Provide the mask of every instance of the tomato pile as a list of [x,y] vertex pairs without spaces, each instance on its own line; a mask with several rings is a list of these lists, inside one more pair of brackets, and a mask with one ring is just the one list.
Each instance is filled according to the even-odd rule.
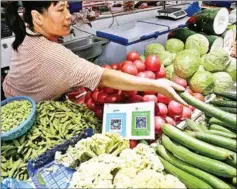
[[[80,103],[85,103],[90,110],[94,111],[97,117],[101,119],[103,118],[103,107],[104,103],[124,103],[147,102],[151,102],[151,101],[155,103],[155,133],[158,135],[162,133],[161,127],[164,123],[168,123],[174,126],[181,121],[186,119],[191,118],[192,112],[194,111],[194,107],[190,106],[188,107],[184,106],[177,102],[155,91],[137,92],[139,91],[123,91],[110,88],[106,87],[99,87],[92,91],[87,91],[86,95],[75,102]],[[117,64],[103,65],[104,68],[117,70],[139,77],[147,78],[155,80],[155,79],[166,78],[166,72],[164,67],[159,57],[154,55],[149,55],[143,62],[140,58],[139,54],[135,52],[130,52],[127,56],[127,60]],[[185,90],[195,97],[203,101],[204,99],[203,95],[198,93],[193,93],[191,89],[190,89],[186,80],[174,75],[171,80],[187,89]]]

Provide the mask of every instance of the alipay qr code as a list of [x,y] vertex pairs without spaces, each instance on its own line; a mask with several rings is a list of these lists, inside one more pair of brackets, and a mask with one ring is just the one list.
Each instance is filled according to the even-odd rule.
[[147,117],[143,116],[138,116],[140,117],[136,117],[136,129],[146,129],[147,125]]
[[110,120],[110,130],[115,131],[121,131],[122,123],[122,119],[116,118],[114,118]]

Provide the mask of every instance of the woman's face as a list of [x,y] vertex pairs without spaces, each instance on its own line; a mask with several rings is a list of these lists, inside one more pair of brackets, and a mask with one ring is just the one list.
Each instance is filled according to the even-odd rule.
[[44,12],[42,16],[42,23],[41,28],[46,35],[49,36],[54,36],[56,37],[61,36],[65,36],[69,34],[70,32],[71,19],[71,15],[68,9],[68,5],[69,6],[67,1],[59,1],[56,5],[52,4],[50,6],[47,11]]

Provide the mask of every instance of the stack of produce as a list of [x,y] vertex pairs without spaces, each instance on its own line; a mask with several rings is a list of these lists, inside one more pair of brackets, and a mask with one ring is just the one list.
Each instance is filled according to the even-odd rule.
[[47,150],[78,134],[83,130],[87,128],[93,128],[95,132],[101,130],[101,124],[99,120],[95,117],[94,113],[87,108],[83,105],[79,105],[68,102],[47,101],[37,104],[37,113],[36,122],[33,126],[31,130],[23,136],[17,139],[10,141],[2,142],[1,147],[1,177],[4,178],[9,177],[24,180],[28,179],[28,174],[26,168],[27,161],[35,158]]
[[182,182],[174,176],[163,172],[164,168],[157,155],[154,149],[145,144],[139,144],[133,149],[128,149],[128,140],[115,134],[108,133],[106,134],[97,134],[91,137],[78,142],[75,147],[70,147],[64,155],[57,151],[55,158],[57,162],[76,169],[77,170],[73,175],[72,179],[69,184],[69,188],[186,188]]

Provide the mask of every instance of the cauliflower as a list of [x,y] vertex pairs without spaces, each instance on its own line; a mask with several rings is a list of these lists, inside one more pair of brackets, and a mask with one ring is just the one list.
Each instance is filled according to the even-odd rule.
[[139,170],[144,168],[142,158],[140,155],[136,154],[136,152],[134,150],[130,149],[126,149],[121,152],[119,157],[124,161],[123,165],[121,166],[127,168],[132,167]]
[[137,174],[137,169],[132,167],[128,167],[130,168],[123,168],[115,175],[114,179],[114,183],[113,183],[116,189],[117,188],[132,188],[133,184],[133,180],[134,178]]
[[165,175],[165,176],[163,180],[161,180],[161,188],[162,188],[166,189],[165,188],[169,189],[171,188],[176,189],[174,188],[181,189],[186,189],[186,186],[176,177],[170,174],[169,174]]

